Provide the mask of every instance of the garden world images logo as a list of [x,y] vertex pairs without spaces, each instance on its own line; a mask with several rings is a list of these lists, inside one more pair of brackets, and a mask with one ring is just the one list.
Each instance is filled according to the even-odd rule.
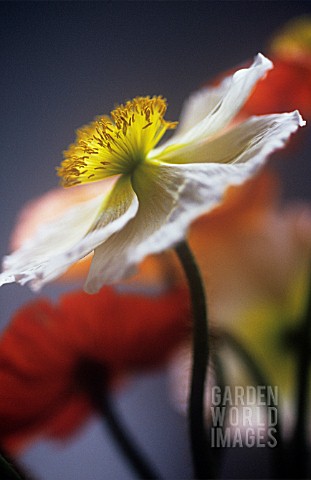
[[211,406],[211,447],[267,447],[274,448],[277,444],[277,429],[278,413],[277,409],[278,401],[278,386],[225,386],[223,389],[215,385],[212,389]]

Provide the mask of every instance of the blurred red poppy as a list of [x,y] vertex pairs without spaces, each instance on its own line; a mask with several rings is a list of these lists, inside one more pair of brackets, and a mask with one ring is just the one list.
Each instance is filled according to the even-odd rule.
[[[273,63],[274,67],[267,75],[256,84],[253,92],[241,110],[239,117],[241,119],[254,114],[258,115],[263,114],[288,112],[297,108],[305,119],[311,118],[311,16],[302,16],[291,20],[275,33],[269,43],[266,53]],[[226,76],[243,67],[247,67],[251,64],[250,60],[216,77],[212,83],[216,85]]]
[[64,438],[73,433],[93,410],[91,395],[87,390],[87,377],[90,373],[88,365],[99,366],[105,373],[102,378],[111,389],[131,373],[140,372],[162,366],[180,343],[187,337],[190,323],[190,309],[187,292],[181,288],[162,295],[153,297],[126,293],[118,293],[111,288],[104,288],[98,294],[91,296],[81,291],[64,295],[58,305],[52,305],[48,300],[40,299],[26,305],[17,312],[0,340],[0,441],[5,450],[13,452],[38,435],[60,438]]
[[260,114],[265,114],[277,112],[285,112],[298,109],[304,118],[310,118],[311,114],[311,64],[303,63],[299,62],[294,59],[289,59],[275,58],[271,57],[274,67],[266,78],[259,82],[254,91],[244,106],[242,113],[247,115]]

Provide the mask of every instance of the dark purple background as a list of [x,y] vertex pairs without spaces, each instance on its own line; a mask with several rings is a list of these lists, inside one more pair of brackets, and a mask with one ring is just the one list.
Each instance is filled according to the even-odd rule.
[[[215,75],[253,56],[259,51],[266,53],[269,36],[289,18],[302,13],[311,13],[310,2],[282,1],[141,2],[4,2],[0,2],[1,68],[0,84],[1,192],[1,222],[0,255],[5,254],[16,214],[25,202],[57,185],[55,170],[62,158],[61,152],[73,141],[75,129],[93,119],[95,115],[107,113],[118,103],[138,95],[163,94],[169,101],[168,119],[177,120],[184,99],[192,91]],[[186,422],[170,406],[166,391],[167,379],[164,373],[152,377],[136,379],[118,398],[122,411],[137,437],[158,466],[165,478],[189,478],[191,474],[186,434]],[[66,446],[55,444],[41,443],[29,450],[22,458],[42,480],[65,480],[130,479],[135,477],[127,469],[95,421],[91,420],[76,438]],[[293,163],[286,161],[283,168],[290,196],[308,197],[310,184],[309,152],[311,147],[309,138],[305,149]],[[25,287],[11,285],[0,288],[0,322],[5,325],[13,311],[26,300],[35,296]],[[47,286],[42,293],[55,298],[64,288],[60,286]],[[252,473],[247,475],[254,477],[258,470],[255,465]],[[229,469],[228,477],[234,476],[234,471]]]

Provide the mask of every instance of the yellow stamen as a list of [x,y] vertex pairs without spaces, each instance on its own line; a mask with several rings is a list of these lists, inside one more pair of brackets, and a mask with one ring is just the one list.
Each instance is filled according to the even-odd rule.
[[66,187],[99,180],[113,175],[131,173],[139,163],[143,162],[148,154],[162,138],[166,130],[175,128],[178,123],[165,121],[163,117],[167,109],[166,101],[160,96],[148,97],[137,97],[123,105],[118,106],[111,113],[111,118],[106,116],[99,117],[90,124],[77,131],[77,139],[64,154],[65,159],[57,170],[58,174],[62,179],[62,185]]

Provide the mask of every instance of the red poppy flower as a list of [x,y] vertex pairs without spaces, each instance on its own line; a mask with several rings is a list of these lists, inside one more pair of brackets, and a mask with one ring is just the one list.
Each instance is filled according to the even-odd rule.
[[87,391],[85,379],[89,374],[88,365],[99,365],[105,374],[103,380],[107,382],[109,387],[115,387],[124,378],[135,372],[147,370],[163,365],[175,348],[188,335],[190,312],[187,293],[180,288],[160,296],[150,297],[140,295],[116,293],[112,288],[104,288],[96,295],[91,296],[81,291],[64,295],[58,305],[52,305],[48,300],[40,299],[28,304],[18,311],[0,341],[0,441],[5,449],[12,452],[37,435],[63,438],[71,434],[93,410],[91,392]]
[[280,29],[273,37],[270,43],[269,50],[269,55],[274,65],[274,69],[269,72],[268,76],[257,84],[252,95],[246,103],[243,109],[243,113],[248,115],[290,111],[293,107],[299,109],[303,117],[308,119],[311,115],[311,16],[302,16],[291,20]]
[[[252,93],[244,105],[240,112],[238,120],[242,120],[251,115],[269,114],[276,112],[287,112],[297,108],[305,120],[311,117],[311,16],[304,16],[293,19],[282,27],[279,31],[274,34],[268,47],[267,53],[273,64],[273,69],[269,71],[267,75],[256,84]],[[217,85],[226,76],[241,68],[248,68],[252,61],[250,60],[218,76],[214,79],[213,84]]]
[[[305,120],[311,117],[311,54],[308,62],[301,59],[290,56],[288,58],[280,57],[276,54],[270,53],[269,56],[273,64],[273,69],[262,79],[257,83],[252,93],[241,110],[236,120],[239,122],[248,117],[255,114],[259,115],[270,114],[276,111],[282,113],[290,111],[297,108]],[[239,68],[248,67],[251,62],[249,61],[239,66],[224,73],[214,79],[212,83],[217,86],[227,74],[232,74]]]
[[254,91],[246,103],[241,113],[245,115],[262,114],[267,114],[275,112],[285,112],[297,108],[301,113],[304,118],[310,118],[311,114],[311,63],[303,63],[293,58],[286,59],[282,58],[274,57],[270,55],[274,65],[274,69],[270,71],[267,77],[258,83]]

